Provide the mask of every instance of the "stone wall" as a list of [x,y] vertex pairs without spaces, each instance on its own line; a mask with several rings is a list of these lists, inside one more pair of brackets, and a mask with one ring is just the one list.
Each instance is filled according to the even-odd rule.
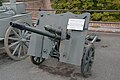
[[[32,1],[34,0],[30,0],[26,2],[25,0],[26,10],[26,11],[32,13],[32,19],[36,19],[38,15],[39,11],[38,10],[41,6],[40,7],[41,3],[40,5],[40,0],[36,0]],[[35,10],[29,10],[31,9],[37,9]]]

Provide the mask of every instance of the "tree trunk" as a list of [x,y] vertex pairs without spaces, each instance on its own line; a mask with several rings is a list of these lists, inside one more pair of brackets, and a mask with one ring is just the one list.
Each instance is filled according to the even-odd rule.
[[[51,5],[51,1],[49,0],[40,0],[41,5],[40,8],[41,9],[52,9]],[[48,11],[51,13],[56,13],[56,11]]]
[[51,8],[51,4],[50,0],[40,0],[41,6],[40,8],[43,9],[53,9]]

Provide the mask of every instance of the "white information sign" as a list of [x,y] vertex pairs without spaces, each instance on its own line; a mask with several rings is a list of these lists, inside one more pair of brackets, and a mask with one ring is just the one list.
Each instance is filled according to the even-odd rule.
[[70,19],[69,18],[68,23],[67,29],[78,30],[83,30],[84,25],[85,21],[85,19]]

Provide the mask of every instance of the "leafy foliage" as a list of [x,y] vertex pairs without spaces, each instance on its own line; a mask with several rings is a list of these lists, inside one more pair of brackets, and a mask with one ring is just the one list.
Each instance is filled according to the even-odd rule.
[[[62,9],[77,10],[84,10],[82,9],[91,10],[119,10],[120,8],[120,0],[54,0],[52,6],[54,9]],[[120,17],[118,16],[120,16],[120,12],[91,12],[91,20],[102,21],[120,21]],[[80,12],[73,12],[77,14],[82,13]],[[60,13],[59,11],[58,13]]]
[[0,0],[0,6],[2,6],[2,0]]

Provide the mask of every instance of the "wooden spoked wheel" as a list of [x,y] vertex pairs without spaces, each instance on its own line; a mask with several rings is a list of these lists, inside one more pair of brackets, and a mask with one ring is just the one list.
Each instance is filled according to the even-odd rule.
[[27,53],[28,48],[31,34],[30,32],[23,30],[19,30],[15,28],[9,27],[6,32],[5,35],[4,43],[5,49],[7,53],[10,57],[11,58],[15,60],[20,60],[24,59],[28,56]]

